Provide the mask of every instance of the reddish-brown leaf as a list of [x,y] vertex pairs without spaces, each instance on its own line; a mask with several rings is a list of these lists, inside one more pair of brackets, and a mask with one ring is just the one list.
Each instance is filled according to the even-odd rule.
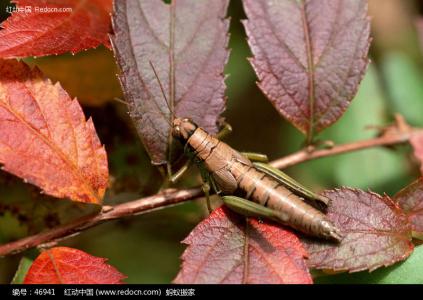
[[267,0],[258,1],[252,0],[243,0],[248,20],[244,22],[248,37],[248,41],[254,56],[251,62],[260,81],[259,86],[280,113],[310,138],[316,133],[334,123],[345,111],[356,92],[368,63],[369,34],[370,30],[366,0],[281,0],[277,1]]
[[57,247],[43,251],[32,264],[24,280],[24,284],[120,284],[126,276],[122,274],[113,267],[105,263],[106,259],[92,256],[80,250],[66,247]]
[[60,198],[67,197],[75,201],[100,203],[108,183],[108,167],[106,153],[97,136],[92,120],[86,121],[82,110],[77,100],[72,100],[62,88],[59,83],[54,84],[49,80],[44,78],[39,70],[35,68],[32,70],[22,62],[11,60],[0,60],[0,163],[4,164],[3,169],[43,189],[46,193]]
[[[112,7],[112,0],[16,0],[15,2],[18,8],[26,9],[27,12],[16,11],[5,22],[1,24],[2,30],[0,30],[0,58],[13,58],[33,56],[42,56],[70,52],[74,53],[103,44],[109,47],[109,41],[108,34],[111,30],[111,19],[110,15]],[[41,12],[40,9],[47,9],[49,12]]]
[[310,239],[304,239],[305,245],[309,253],[309,266],[320,269],[355,272],[367,269],[371,271],[382,266],[387,266],[404,259],[410,255],[413,249],[411,241],[411,227],[406,216],[398,206],[387,196],[383,197],[377,194],[349,188],[325,191],[324,195],[331,199],[332,203],[328,209],[328,217],[342,232],[345,236],[340,244],[332,243]]
[[413,236],[419,238],[423,238],[423,179],[420,178],[397,193],[394,197],[394,199],[405,212],[407,215],[411,224],[413,232]]
[[413,132],[410,138],[410,142],[414,150],[414,154],[416,158],[420,161],[421,171],[422,175],[423,173],[423,131],[418,131],[414,133]]
[[[117,59],[122,71],[121,82],[129,107],[130,114],[141,138],[154,164],[162,164],[169,161],[171,140],[170,128],[173,112],[177,117],[189,117],[210,133],[215,133],[217,129],[216,123],[225,106],[224,92],[225,88],[223,72],[228,56],[227,44],[229,39],[227,33],[229,22],[225,18],[229,0],[178,0],[169,5],[161,1],[152,0],[134,1],[116,0],[113,18],[114,35],[111,39]],[[150,61],[156,70],[170,104],[166,104],[159,83],[154,74]]]
[[196,227],[184,241],[188,246],[182,256],[183,262],[182,267],[175,281],[177,283],[264,283],[313,283],[304,260],[307,254],[297,237],[292,233],[276,225],[259,222],[253,219],[247,219],[233,213],[225,208],[218,208],[205,220]]

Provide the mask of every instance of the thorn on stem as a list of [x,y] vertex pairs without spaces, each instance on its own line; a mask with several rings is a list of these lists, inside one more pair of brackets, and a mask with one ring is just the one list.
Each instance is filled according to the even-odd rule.
[[411,131],[411,126],[407,123],[405,119],[401,114],[397,113],[395,115],[395,124],[397,128],[400,132],[406,133]]

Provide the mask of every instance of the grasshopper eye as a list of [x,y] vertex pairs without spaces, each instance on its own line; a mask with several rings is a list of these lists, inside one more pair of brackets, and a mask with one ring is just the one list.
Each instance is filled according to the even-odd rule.
[[189,118],[185,118],[181,121],[186,122],[190,122],[190,119]]

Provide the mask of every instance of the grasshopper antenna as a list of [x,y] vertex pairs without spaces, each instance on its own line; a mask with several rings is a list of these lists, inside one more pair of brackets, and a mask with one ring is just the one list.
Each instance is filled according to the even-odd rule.
[[[151,60],[149,60],[149,63],[157,80],[161,90],[163,97],[164,97],[167,108],[168,108],[172,118],[172,121],[175,117],[174,112],[166,96],[163,86],[161,82],[154,66]],[[172,123],[168,120],[169,125],[172,126]]]
[[[169,109],[170,115],[172,121],[168,120],[166,116],[164,116],[166,120],[170,127],[171,129],[173,126],[172,122],[175,118],[175,115],[171,105],[166,96],[163,86],[151,60],[149,60],[149,63],[157,80],[159,85],[167,107]],[[166,163],[167,167],[167,173],[169,177],[169,180],[172,181],[172,176],[173,178],[172,172],[172,168],[171,164],[168,160]],[[171,143],[172,139],[172,135],[170,133],[169,138],[169,143],[170,141],[168,152],[168,158],[172,157],[172,147]],[[164,115],[163,111],[159,108],[160,112]]]
[[114,97],[113,100],[121,104],[128,105],[128,103],[124,100],[118,97]]

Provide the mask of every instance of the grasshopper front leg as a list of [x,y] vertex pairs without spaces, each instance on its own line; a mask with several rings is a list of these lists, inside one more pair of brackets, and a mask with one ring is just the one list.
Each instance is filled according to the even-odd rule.
[[202,185],[202,191],[204,192],[206,199],[207,208],[210,214],[212,211],[212,209],[210,201],[210,187],[209,183],[205,182]]
[[284,216],[284,215],[273,210],[246,199],[234,196],[223,196],[222,199],[225,205],[233,211],[238,213],[247,217],[258,217],[275,221],[279,223],[283,223],[288,220],[288,216]]
[[178,171],[173,174],[170,175],[169,180],[172,184],[176,183],[189,168],[191,165],[192,160],[190,158]]
[[220,192],[213,178],[207,170],[202,167],[199,168],[203,183],[202,185],[202,189],[206,197],[207,208],[210,214],[212,210],[210,199],[210,190],[212,190],[217,194],[221,193]]

